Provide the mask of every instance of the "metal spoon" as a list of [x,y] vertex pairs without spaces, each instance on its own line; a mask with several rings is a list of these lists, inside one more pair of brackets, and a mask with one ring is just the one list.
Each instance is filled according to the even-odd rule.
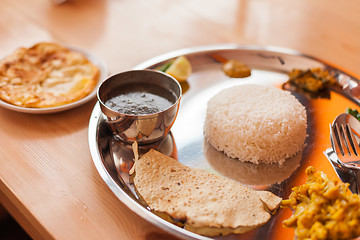
[[324,153],[333,166],[337,174],[342,181],[349,183],[349,189],[354,193],[359,193],[360,183],[360,169],[359,164],[360,157],[358,152],[359,148],[358,141],[360,130],[360,122],[354,117],[346,113],[344,113],[337,116],[334,121],[330,128],[330,138],[332,145],[333,149],[327,149]]

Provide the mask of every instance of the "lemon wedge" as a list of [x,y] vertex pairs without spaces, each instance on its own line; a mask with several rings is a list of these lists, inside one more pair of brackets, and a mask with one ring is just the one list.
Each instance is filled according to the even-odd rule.
[[188,59],[184,56],[179,56],[181,57],[176,58],[172,64],[166,69],[165,73],[166,73],[174,77],[177,81],[181,82],[185,82],[189,77],[192,72],[192,68],[190,63]]

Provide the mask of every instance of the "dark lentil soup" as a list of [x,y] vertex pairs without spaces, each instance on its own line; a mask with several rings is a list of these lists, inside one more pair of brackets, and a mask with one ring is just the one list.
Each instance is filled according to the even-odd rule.
[[152,114],[166,110],[170,107],[176,102],[177,98],[176,94],[170,90],[166,89],[155,84],[146,83],[139,85],[139,83],[129,83],[123,85],[115,91],[105,103],[105,105],[113,110],[123,114],[136,115],[143,115]]

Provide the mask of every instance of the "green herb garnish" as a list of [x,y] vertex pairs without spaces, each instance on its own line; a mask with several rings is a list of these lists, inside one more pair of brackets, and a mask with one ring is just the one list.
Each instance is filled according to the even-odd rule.
[[167,62],[159,67],[158,70],[164,72],[170,67],[173,62],[172,61],[168,61],[170,62]]
[[347,113],[355,117],[360,121],[360,113],[357,111],[359,110],[348,108],[346,109],[346,113]]

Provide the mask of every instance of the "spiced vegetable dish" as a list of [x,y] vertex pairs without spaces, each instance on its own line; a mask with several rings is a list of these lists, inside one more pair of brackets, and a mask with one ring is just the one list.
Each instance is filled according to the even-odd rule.
[[288,200],[282,200],[282,207],[290,207],[293,211],[293,215],[288,219],[283,222],[283,226],[295,228],[295,232],[297,239],[351,239],[360,235],[360,197],[356,194],[351,194],[348,189],[348,185],[336,180],[331,180],[322,172],[317,172],[313,166],[306,169],[307,179],[305,184],[293,188]]

